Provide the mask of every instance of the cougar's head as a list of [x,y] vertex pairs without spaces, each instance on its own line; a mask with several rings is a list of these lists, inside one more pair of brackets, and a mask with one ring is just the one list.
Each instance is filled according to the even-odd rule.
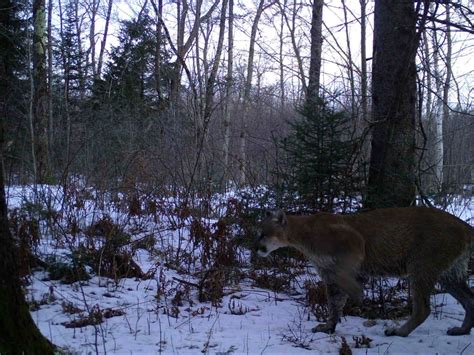
[[267,211],[265,219],[261,222],[260,233],[256,245],[256,250],[259,256],[265,257],[273,251],[282,247],[288,246],[288,242],[286,233],[287,221],[286,215],[283,211],[279,210],[277,211]]

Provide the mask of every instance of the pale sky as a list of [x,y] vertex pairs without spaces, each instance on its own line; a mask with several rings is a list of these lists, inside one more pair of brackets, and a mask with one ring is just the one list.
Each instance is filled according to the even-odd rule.
[[[326,0],[322,18],[327,26],[323,27],[324,40],[323,44],[322,83],[328,90],[333,90],[342,85],[348,82],[340,77],[347,77],[347,70],[340,63],[344,62],[343,58],[347,58],[347,44],[344,23],[344,16],[341,0]],[[256,50],[254,79],[257,73],[261,73],[261,81],[265,84],[272,84],[279,81],[279,65],[278,60],[280,24],[281,18],[277,13],[279,5],[275,4],[265,11],[260,21]],[[473,59],[473,37],[463,33],[453,32],[453,70],[463,102],[471,102],[474,98],[472,91],[472,83],[474,79],[474,66],[470,63]],[[247,60],[250,30],[258,0],[235,0],[234,9],[235,15],[240,18],[235,20],[234,63],[238,67],[245,68]],[[355,78],[358,78],[357,72],[360,67],[360,5],[359,0],[344,0],[348,8],[348,19],[352,60],[355,65]],[[297,30],[297,40],[304,62],[306,74],[309,66],[309,36],[311,12],[310,0],[301,0],[302,8],[299,13],[301,26]],[[298,80],[293,74],[297,74],[297,65],[289,36],[288,30],[285,25],[285,58],[284,63],[287,68],[285,72],[285,80],[287,84],[298,85]],[[136,15],[144,0],[128,1],[118,0],[116,4],[114,13],[117,19],[127,19]],[[175,30],[175,17],[176,5],[168,0],[164,0],[165,22],[173,37]],[[372,56],[372,23],[373,1],[368,1],[367,8],[368,18],[366,43],[368,59]],[[456,90],[453,90],[450,101],[457,101]],[[204,1],[204,11],[210,7],[212,1]],[[110,37],[109,45],[117,44],[116,38]],[[118,29],[116,23],[112,28],[112,33]],[[217,27],[212,36],[217,39]],[[367,61],[370,73],[371,61]],[[228,42],[225,38],[224,46]],[[224,47],[224,59],[226,55]]]

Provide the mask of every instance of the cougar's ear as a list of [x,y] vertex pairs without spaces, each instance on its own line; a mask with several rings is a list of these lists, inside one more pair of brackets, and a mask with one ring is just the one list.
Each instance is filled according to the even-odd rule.
[[273,220],[283,227],[286,226],[287,222],[286,214],[285,214],[283,210],[277,210],[273,212]]

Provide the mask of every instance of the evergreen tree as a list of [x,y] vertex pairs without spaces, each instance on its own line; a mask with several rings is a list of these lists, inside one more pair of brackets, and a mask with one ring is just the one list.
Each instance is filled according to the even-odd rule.
[[319,99],[314,99],[307,101],[300,111],[302,117],[294,122],[289,123],[293,132],[282,141],[282,147],[286,155],[285,160],[287,168],[281,175],[283,182],[282,187],[285,194],[284,203],[299,210],[310,211],[332,211],[339,205],[348,202],[344,199],[354,192],[355,176],[352,171],[351,164],[351,156],[354,149],[354,142],[347,138],[348,125],[349,117],[343,112],[337,111]]
[[64,76],[64,89],[66,99],[72,103],[80,98],[80,93],[84,91],[85,87],[84,69],[85,65],[85,59],[81,49],[80,39],[78,38],[76,26],[78,22],[77,9],[77,1],[73,1],[69,0],[64,7],[64,13],[63,26],[61,35],[60,54],[62,61]]
[[4,1],[0,0],[0,4],[13,3],[14,10],[12,14],[7,11],[7,6],[0,5],[0,13],[2,17],[0,25],[0,56],[2,60],[2,69],[6,79],[0,79],[0,96],[4,134],[4,138],[7,143],[4,163],[9,169],[16,169],[19,178],[24,182],[22,173],[26,171],[25,166],[30,158],[31,150],[30,146],[24,143],[31,141],[31,135],[27,118],[28,102],[30,93],[29,68],[27,49],[28,43],[26,30],[28,25],[27,21],[23,21],[25,9],[21,2]]
[[[154,103],[158,97],[156,90],[155,79],[155,72],[156,40],[155,27],[153,22],[149,15],[145,12],[136,19],[122,22],[119,38],[120,45],[112,49],[110,56],[110,60],[106,69],[105,80],[110,91],[108,94],[111,100],[120,107],[126,106],[133,107],[141,106]],[[159,77],[164,81],[160,84],[163,94],[169,92],[167,81],[169,77],[169,68],[166,64],[170,56],[165,52],[161,52],[162,73]]]

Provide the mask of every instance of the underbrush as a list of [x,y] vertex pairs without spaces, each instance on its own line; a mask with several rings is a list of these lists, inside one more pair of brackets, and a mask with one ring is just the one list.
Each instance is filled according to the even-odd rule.
[[[301,304],[305,320],[326,321],[328,314],[325,287],[303,256],[294,250],[282,249],[265,258],[258,258],[252,249],[256,233],[256,222],[274,202],[266,190],[235,192],[218,195],[197,195],[193,197],[181,191],[142,191],[137,188],[123,191],[102,191],[76,184],[60,187],[48,186],[13,188],[9,192],[10,226],[18,247],[18,265],[26,283],[33,270],[45,270],[42,281],[54,281],[73,285],[79,292],[92,278],[112,291],[105,292],[113,295],[123,279],[130,278],[155,283],[153,306],[157,312],[173,318],[201,316],[211,309],[222,309],[234,315],[243,315],[254,310],[237,298],[236,293],[244,287],[267,290],[278,301],[278,294],[284,294]],[[349,301],[344,309],[344,315],[358,316],[367,319],[400,319],[410,314],[409,284],[404,280],[373,278],[365,281],[365,297],[361,305]],[[62,302],[63,312],[71,315],[72,319],[62,325],[66,327],[98,326],[109,317],[125,316],[126,308],[101,308],[85,301],[72,303],[55,294],[54,286],[41,300],[31,300],[32,307],[41,307],[49,303],[53,294]],[[289,325],[288,332],[281,338],[303,348],[309,348],[312,337],[305,337],[301,323]],[[367,339],[359,338],[354,342],[361,347],[371,344]],[[231,296],[230,301],[222,302],[226,296]]]

